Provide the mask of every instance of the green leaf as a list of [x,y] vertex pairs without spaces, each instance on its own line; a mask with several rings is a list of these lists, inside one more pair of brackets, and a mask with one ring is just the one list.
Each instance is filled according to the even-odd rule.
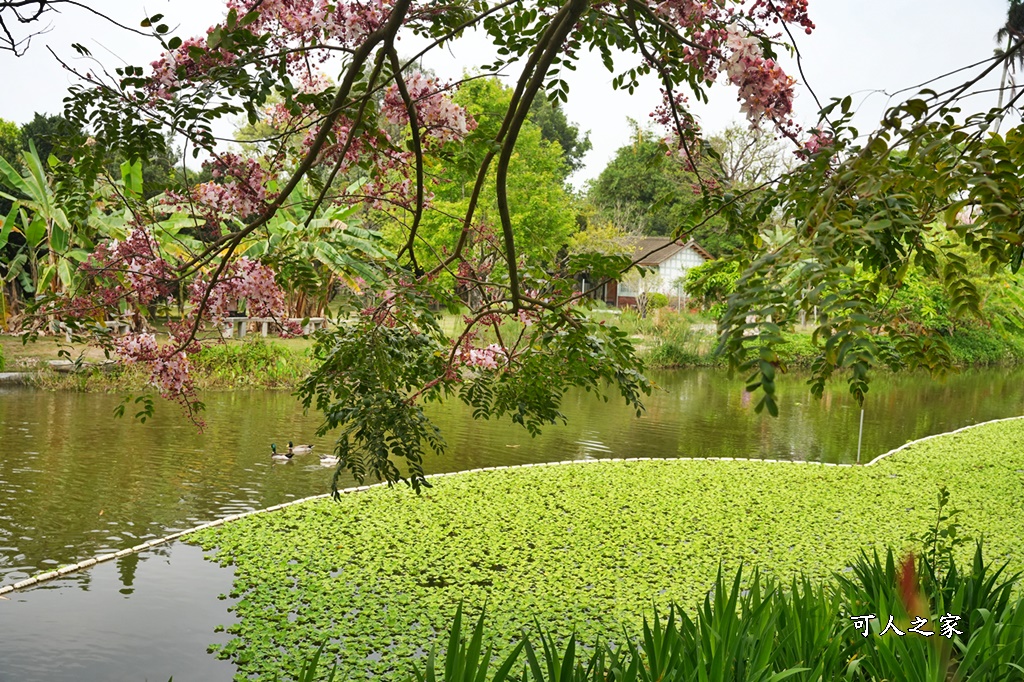
[[15,201],[6,217],[0,223],[0,249],[2,249],[7,245],[9,236],[14,227],[20,207],[19,203]]
[[120,169],[122,180],[129,195],[135,198],[141,198],[143,194],[142,165],[141,160],[137,159],[131,162],[125,161],[120,164]]
[[[47,229],[45,221],[41,214],[35,213],[24,232],[25,239],[31,247],[36,248],[41,244],[46,236]],[[23,222],[27,219],[22,211],[22,218]]]

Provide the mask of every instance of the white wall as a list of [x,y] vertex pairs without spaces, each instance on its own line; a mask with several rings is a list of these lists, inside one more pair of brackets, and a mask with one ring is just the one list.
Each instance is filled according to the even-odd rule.
[[686,247],[673,255],[659,266],[659,270],[662,280],[661,292],[669,296],[674,296],[677,291],[675,284],[676,279],[684,276],[688,270],[704,263],[705,259],[691,247]]
[[[675,284],[676,279],[684,276],[688,270],[704,263],[706,259],[691,247],[686,247],[671,256],[658,266],[648,267],[648,274],[645,279],[660,275],[661,280],[657,290],[671,298],[678,293]],[[624,282],[619,281],[618,296],[635,297],[638,292]]]

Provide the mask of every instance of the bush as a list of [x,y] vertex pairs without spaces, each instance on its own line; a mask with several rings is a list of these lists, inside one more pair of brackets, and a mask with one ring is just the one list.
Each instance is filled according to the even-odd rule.
[[6,364],[3,347],[0,345],[0,371],[4,371]]
[[708,325],[706,319],[686,313],[679,313],[662,308],[657,316],[655,328],[651,330],[659,342],[646,353],[644,360],[649,367],[670,368],[689,366],[712,366],[718,363],[713,354],[717,341],[716,336],[705,331],[694,331],[694,324]]
[[1008,334],[1004,334],[991,327],[973,326],[964,326],[949,334],[947,340],[953,355],[958,364],[967,365],[992,365],[1007,361],[1024,359],[1024,339]]
[[668,306],[669,300],[667,296],[660,292],[655,292],[648,294],[648,310],[653,311]]
[[816,356],[820,353],[820,349],[814,344],[810,334],[792,332],[784,334],[785,343],[779,349],[780,357],[790,366],[810,366]]
[[[684,285],[689,296],[703,308],[713,308],[717,305],[724,310],[724,303],[728,296],[733,293],[736,284],[740,276],[740,269],[738,261],[721,259],[707,262],[699,266],[692,268],[687,272]],[[716,318],[721,316],[720,312],[715,315]]]

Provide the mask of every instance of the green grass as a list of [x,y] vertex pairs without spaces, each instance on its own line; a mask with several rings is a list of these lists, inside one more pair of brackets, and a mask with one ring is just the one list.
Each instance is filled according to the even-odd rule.
[[[618,327],[630,335],[647,366],[653,368],[706,367],[724,367],[726,363],[714,353],[718,340],[715,319],[710,316],[675,312],[670,309],[662,309],[641,320],[634,310],[625,310],[616,315],[603,311],[592,311],[593,318]],[[1024,362],[1024,335],[1006,330],[1000,331],[990,327],[975,325],[965,325],[952,332],[941,334],[949,345],[954,363],[960,367],[1006,365],[1015,365]],[[809,367],[820,352],[813,342],[810,326],[785,333],[786,342],[779,348],[780,358],[790,367]]]
[[784,580],[798,574],[823,578],[849,567],[862,549],[911,546],[908,538],[934,525],[933,503],[940,485],[949,487],[965,534],[986,539],[986,556],[993,564],[1008,560],[1014,572],[1024,566],[1024,420],[987,425],[913,446],[872,467],[849,468],[739,461],[607,462],[486,472],[438,479],[421,498],[405,490],[375,489],[336,501],[317,501],[247,518],[191,537],[235,568],[238,623],[227,628],[236,638],[218,652],[239,664],[239,679],[296,669],[320,641],[327,641],[327,655],[338,658],[343,676],[390,675],[445,634],[461,598],[469,615],[479,614],[486,601],[489,627],[501,648],[517,638],[524,614],[535,615],[545,628],[562,638],[575,629],[581,641],[591,642],[604,633],[637,629],[644,614],[673,602],[695,610],[713,585],[720,561],[728,572],[742,564]]
[[[242,388],[292,388],[308,375],[312,364],[308,350],[312,342],[304,339],[264,341],[258,338],[251,338],[243,342],[229,341],[204,347],[192,360],[192,372],[199,390]],[[148,372],[139,365],[124,365],[111,368],[85,368],[78,372],[60,372],[44,369],[35,372],[31,380],[37,387],[50,390],[70,390],[86,392],[112,392],[145,390],[149,382]]]

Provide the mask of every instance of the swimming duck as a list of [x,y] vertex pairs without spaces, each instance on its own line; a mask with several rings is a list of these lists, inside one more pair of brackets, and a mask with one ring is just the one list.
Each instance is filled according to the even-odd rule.
[[289,441],[288,446],[289,454],[295,455],[300,454],[307,454],[311,453],[314,447],[312,444],[304,445],[293,445],[292,441]]
[[287,461],[293,457],[292,453],[278,453],[276,449],[276,444],[271,443],[271,458],[274,460],[283,461]]

